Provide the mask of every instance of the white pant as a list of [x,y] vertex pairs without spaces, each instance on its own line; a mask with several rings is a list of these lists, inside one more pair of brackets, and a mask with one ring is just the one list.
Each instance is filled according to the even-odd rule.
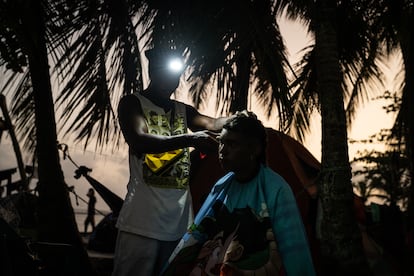
[[162,241],[142,236],[127,232],[119,231],[118,233],[115,250],[114,261],[114,268],[111,276],[155,276],[159,274],[166,263],[173,250],[174,250],[179,240],[175,241]]

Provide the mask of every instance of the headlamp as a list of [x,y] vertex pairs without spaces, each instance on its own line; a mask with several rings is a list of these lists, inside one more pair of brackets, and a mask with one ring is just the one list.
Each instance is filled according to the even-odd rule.
[[183,71],[184,65],[182,59],[178,57],[173,57],[168,61],[168,65],[167,66],[170,71],[174,73],[181,73]]

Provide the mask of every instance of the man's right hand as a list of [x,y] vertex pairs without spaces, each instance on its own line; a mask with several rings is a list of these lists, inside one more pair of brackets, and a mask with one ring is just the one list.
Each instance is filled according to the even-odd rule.
[[218,150],[218,142],[216,138],[218,134],[210,131],[205,130],[203,131],[199,131],[192,133],[192,138],[191,136],[192,142],[192,146],[198,149],[202,152],[206,153],[217,152]]

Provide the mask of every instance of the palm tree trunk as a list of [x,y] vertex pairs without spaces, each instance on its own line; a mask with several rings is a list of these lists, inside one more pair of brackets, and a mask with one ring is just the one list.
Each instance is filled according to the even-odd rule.
[[351,170],[349,162],[347,139],[347,129],[343,98],[341,87],[341,77],[338,52],[337,35],[334,24],[335,20],[335,1],[319,0],[317,9],[319,12],[315,35],[316,45],[316,65],[319,83],[318,87],[321,107],[322,129],[322,162],[321,179],[319,185],[320,196],[322,208],[321,237],[322,275],[369,275],[369,269],[364,255],[360,234],[353,211],[353,195],[351,179]]
[[252,64],[250,50],[240,54],[237,60],[236,65],[236,71],[237,69],[235,87],[233,91],[233,95],[229,110],[232,115],[237,111],[243,110],[247,109],[248,101],[248,93],[250,81],[250,69]]
[[78,231],[74,213],[70,200],[69,195],[59,160],[53,98],[52,93],[45,37],[45,29],[43,15],[42,1],[34,0],[25,1],[22,7],[23,17],[22,15],[26,50],[28,57],[31,79],[33,87],[35,108],[35,116],[38,168],[39,184],[38,182],[39,202],[38,218],[39,220],[39,240],[42,241],[58,243],[66,243],[74,246],[76,253],[73,257],[78,260],[79,268],[82,275],[91,275],[91,268],[87,254],[82,244],[81,238]]

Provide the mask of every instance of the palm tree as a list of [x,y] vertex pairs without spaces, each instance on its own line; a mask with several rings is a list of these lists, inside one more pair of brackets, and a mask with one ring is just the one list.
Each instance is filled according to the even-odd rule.
[[343,96],[341,92],[341,75],[337,39],[338,35],[334,23],[336,5],[330,1],[321,0],[316,2],[319,13],[316,23],[315,36],[315,52],[316,64],[322,123],[322,169],[319,190],[323,214],[321,225],[322,249],[324,267],[328,271],[334,271],[338,274],[346,275],[350,272],[357,271],[362,275],[368,274],[368,268],[362,248],[361,238],[352,209],[353,203],[353,196],[351,180],[351,169],[349,163],[347,139],[347,130]]
[[[321,248],[323,260],[323,273],[337,274],[348,273],[358,271],[362,274],[368,274],[368,268],[362,248],[361,238],[353,212],[353,197],[347,140],[347,119],[350,124],[354,116],[357,104],[367,96],[365,88],[370,86],[375,88],[381,86],[380,78],[381,74],[375,62],[380,55],[377,34],[372,32],[372,17],[370,17],[369,1],[328,1],[323,0],[310,2],[296,1],[279,1],[278,9],[282,11],[287,7],[288,15],[293,18],[298,18],[303,21],[315,38],[315,44],[308,47],[303,59],[298,65],[297,78],[292,84],[296,90],[293,97],[296,102],[295,114],[293,123],[301,128],[291,128],[299,138],[303,137],[309,125],[308,116],[314,109],[320,109],[322,122],[322,168],[319,186],[321,204],[323,217],[321,223]],[[347,100],[346,111],[343,105]]]
[[39,182],[37,187],[39,195],[38,218],[38,237],[40,241],[66,243],[74,246],[83,274],[92,272],[77,229],[75,218],[59,161],[59,157],[56,144],[57,138],[51,85],[50,80],[47,49],[46,44],[46,11],[56,10],[54,4],[63,4],[56,1],[51,3],[38,1],[2,1],[0,8],[2,23],[0,31],[2,38],[2,46],[8,51],[2,51],[1,59],[2,63],[15,70],[22,71],[27,62],[32,90],[31,99],[34,106],[36,137],[36,150],[37,154]]

